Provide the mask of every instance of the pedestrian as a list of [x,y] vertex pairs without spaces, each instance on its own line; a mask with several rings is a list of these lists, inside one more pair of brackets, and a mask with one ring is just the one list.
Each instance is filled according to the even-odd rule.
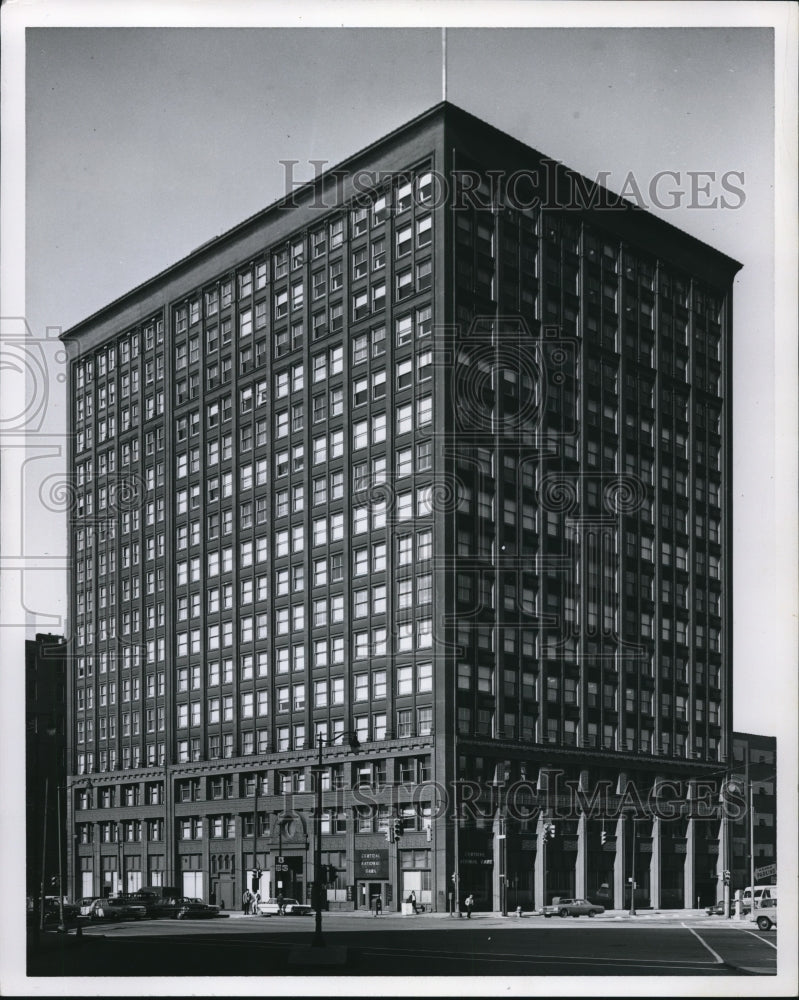
[[283,917],[284,913],[284,897],[281,890],[277,897],[278,909],[278,915]]
[[250,902],[251,896],[249,890],[245,887],[242,897],[242,910],[244,915],[248,915],[250,911]]
[[374,911],[374,915],[375,917],[379,916],[382,912],[382,901],[380,896],[375,896],[373,901]]
[[256,891],[251,897],[251,915],[259,915],[259,911],[258,907],[261,899],[260,893],[257,889]]
[[474,896],[470,893],[467,897],[465,901],[465,907],[466,911],[467,919],[471,918],[472,909],[474,905]]
[[409,897],[408,901],[412,904],[414,915],[417,911],[417,902],[416,898],[415,891],[412,890]]

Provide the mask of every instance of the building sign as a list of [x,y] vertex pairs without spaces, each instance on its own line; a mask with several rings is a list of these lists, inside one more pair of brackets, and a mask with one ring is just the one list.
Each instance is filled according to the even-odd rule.
[[759,879],[776,876],[777,870],[776,864],[771,864],[754,869],[754,879]]
[[493,865],[493,857],[488,851],[482,850],[466,850],[462,855],[460,862],[461,866],[486,865]]
[[564,839],[563,844],[563,851],[578,851],[578,839]]
[[356,878],[371,879],[388,879],[388,849],[372,849],[370,850],[355,850],[355,872]]

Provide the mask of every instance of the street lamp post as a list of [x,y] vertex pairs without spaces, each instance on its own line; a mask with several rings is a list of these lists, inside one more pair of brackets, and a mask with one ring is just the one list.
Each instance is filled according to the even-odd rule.
[[[316,771],[314,832],[315,836],[314,851],[314,877],[312,891],[312,904],[315,910],[315,926],[312,947],[325,947],[322,931],[322,891],[323,887],[322,876],[321,822],[322,818],[322,772],[323,768],[322,749],[325,741],[320,732],[317,737],[318,743],[318,755]],[[355,751],[359,748],[360,744],[355,733],[351,731],[344,731],[327,740],[328,746],[346,735],[349,739],[350,748]]]
[[39,930],[44,931],[45,915],[46,885],[46,852],[47,830],[47,819],[48,799],[49,779],[45,776],[44,797],[44,804],[42,834],[42,853],[41,884],[39,906]]

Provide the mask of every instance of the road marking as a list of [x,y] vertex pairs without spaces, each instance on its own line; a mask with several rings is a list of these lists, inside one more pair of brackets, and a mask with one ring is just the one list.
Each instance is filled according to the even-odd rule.
[[745,933],[749,934],[755,937],[756,939],[765,943],[772,947],[776,951],[778,947],[766,938],[762,937],[757,933],[753,931],[746,930]]
[[[626,965],[634,967],[639,966],[663,966],[667,968],[700,968],[718,964],[702,961],[612,957],[592,956],[578,956],[570,955],[567,961],[590,964],[608,964],[613,966]],[[420,955],[461,961],[465,960],[463,952],[431,951],[423,949],[407,950],[403,948],[392,949],[386,947],[362,945],[355,948],[361,952],[398,956],[405,955],[411,957]],[[481,952],[471,950],[469,956],[482,960],[524,963],[531,962],[536,963],[558,961],[566,956],[538,955],[519,955],[514,953]]]
[[682,922],[682,926],[691,931],[705,948],[712,954],[718,964],[724,964],[724,960],[712,949],[696,931],[694,928],[690,927]]

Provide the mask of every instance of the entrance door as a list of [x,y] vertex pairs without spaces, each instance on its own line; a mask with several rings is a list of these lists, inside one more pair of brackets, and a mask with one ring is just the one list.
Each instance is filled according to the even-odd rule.
[[380,882],[370,882],[368,885],[368,897],[370,910],[374,908],[375,899],[380,899],[382,909],[385,909],[385,901],[383,897],[383,884]]
[[374,898],[380,898],[384,911],[386,903],[382,882],[360,882],[357,887],[358,891],[358,904],[360,909],[372,909],[374,905]]
[[211,880],[209,901],[224,910],[229,910],[234,909],[234,881],[232,875],[222,875]]
[[84,897],[93,897],[93,873],[90,871],[85,871],[81,873],[81,895]]

